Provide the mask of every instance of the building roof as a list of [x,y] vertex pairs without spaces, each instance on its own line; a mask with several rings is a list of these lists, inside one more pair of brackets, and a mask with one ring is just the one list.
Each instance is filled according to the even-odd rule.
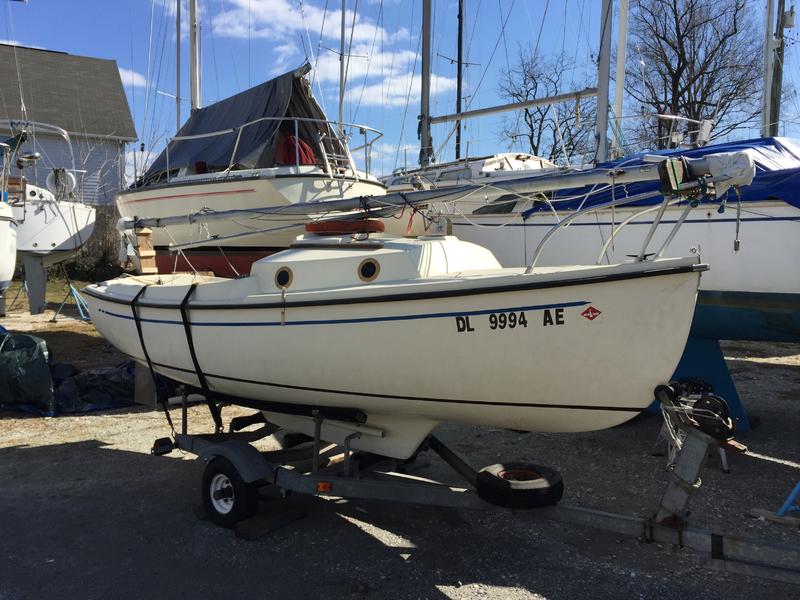
[[72,55],[61,52],[0,44],[0,120],[22,120],[19,79],[21,86],[28,120],[55,125],[73,134],[133,141],[137,136],[116,61]]

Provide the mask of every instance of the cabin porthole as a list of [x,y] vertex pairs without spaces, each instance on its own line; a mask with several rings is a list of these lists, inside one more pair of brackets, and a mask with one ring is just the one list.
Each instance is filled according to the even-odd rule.
[[293,278],[293,274],[290,268],[286,267],[282,267],[275,273],[275,283],[276,287],[281,288],[287,288],[291,285]]
[[358,268],[358,274],[360,279],[365,282],[370,282],[376,279],[380,271],[380,266],[377,260],[369,258],[361,262]]

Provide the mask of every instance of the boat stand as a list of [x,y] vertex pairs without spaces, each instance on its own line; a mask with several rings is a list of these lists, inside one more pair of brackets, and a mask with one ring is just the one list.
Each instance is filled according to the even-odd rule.
[[[285,498],[293,492],[312,496],[371,499],[467,509],[498,509],[480,498],[475,491],[476,471],[434,435],[429,436],[419,450],[434,450],[469,486],[458,487],[410,474],[406,465],[394,459],[352,451],[350,435],[342,447],[325,443],[319,436],[324,417],[314,410],[315,434],[311,445],[261,453],[251,444],[281,429],[265,421],[261,413],[232,419],[229,431],[210,434],[188,434],[188,394],[184,393],[181,403],[181,433],[154,441],[153,455],[164,455],[176,449],[194,454],[208,463],[218,457],[228,459],[244,482],[274,485]],[[720,570],[800,584],[800,546],[780,544],[713,532],[688,526],[689,500],[700,485],[699,476],[711,448],[721,448],[741,454],[746,448],[731,439],[721,440],[690,425],[691,419],[664,413],[673,430],[680,430],[680,443],[669,468],[670,478],[657,509],[651,517],[643,518],[562,504],[525,511],[535,519],[540,518],[592,528],[680,548],[690,548],[707,557],[709,566]],[[252,539],[303,516],[304,511],[296,506],[267,519],[252,521],[242,535]],[[261,427],[253,431],[236,431],[260,422]],[[524,518],[521,510],[515,515]]]
[[46,304],[47,271],[44,265],[42,257],[33,255],[26,252],[22,254],[24,274],[28,299],[30,313],[33,315],[40,314],[44,311]]

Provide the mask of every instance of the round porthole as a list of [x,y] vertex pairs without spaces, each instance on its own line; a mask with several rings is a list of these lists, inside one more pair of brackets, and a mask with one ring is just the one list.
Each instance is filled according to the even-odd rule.
[[275,283],[278,288],[288,288],[291,284],[293,279],[293,275],[291,269],[287,267],[282,267],[276,272],[275,279]]
[[369,258],[361,262],[358,268],[358,272],[359,278],[363,281],[370,282],[377,278],[380,271],[380,265],[375,259]]

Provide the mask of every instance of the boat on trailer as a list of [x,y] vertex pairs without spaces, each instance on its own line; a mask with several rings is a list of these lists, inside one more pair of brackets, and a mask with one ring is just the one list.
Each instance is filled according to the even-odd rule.
[[[195,274],[124,277],[85,288],[94,325],[116,348],[165,376],[201,389],[207,399],[217,397],[262,410],[270,422],[308,434],[315,428],[313,412],[331,411],[345,418],[325,418],[321,438],[339,443],[356,433],[352,447],[395,458],[409,458],[437,423],[448,420],[540,431],[585,431],[611,427],[632,418],[652,401],[652,388],[674,372],[688,336],[701,271],[706,269],[697,256],[678,258],[647,258],[608,265],[503,268],[490,251],[448,235],[409,239],[380,235],[385,226],[375,219],[315,222],[289,249],[255,262],[249,277],[232,280]],[[752,181],[753,162],[746,154],[691,161],[675,159],[637,169],[627,175],[633,180],[658,178],[674,194],[714,193]],[[354,206],[383,211],[431,201],[432,191],[317,203],[352,211]],[[510,190],[527,184],[517,179]]]
[[409,458],[439,421],[457,421],[538,431],[587,431],[615,426],[632,418],[650,403],[654,383],[668,379],[678,362],[688,335],[700,273],[707,268],[695,257],[601,266],[504,270],[489,251],[450,236],[410,239],[374,236],[362,241],[346,236],[301,237],[290,249],[255,262],[248,278],[233,280],[186,274],[125,277],[84,289],[95,328],[119,350],[171,379],[248,402],[265,412],[268,420],[292,430],[312,434],[314,423],[308,416],[283,414],[270,408],[297,404],[346,409],[366,415],[363,424],[325,420],[322,439],[340,443],[351,433],[362,433],[352,447],[396,458]]

